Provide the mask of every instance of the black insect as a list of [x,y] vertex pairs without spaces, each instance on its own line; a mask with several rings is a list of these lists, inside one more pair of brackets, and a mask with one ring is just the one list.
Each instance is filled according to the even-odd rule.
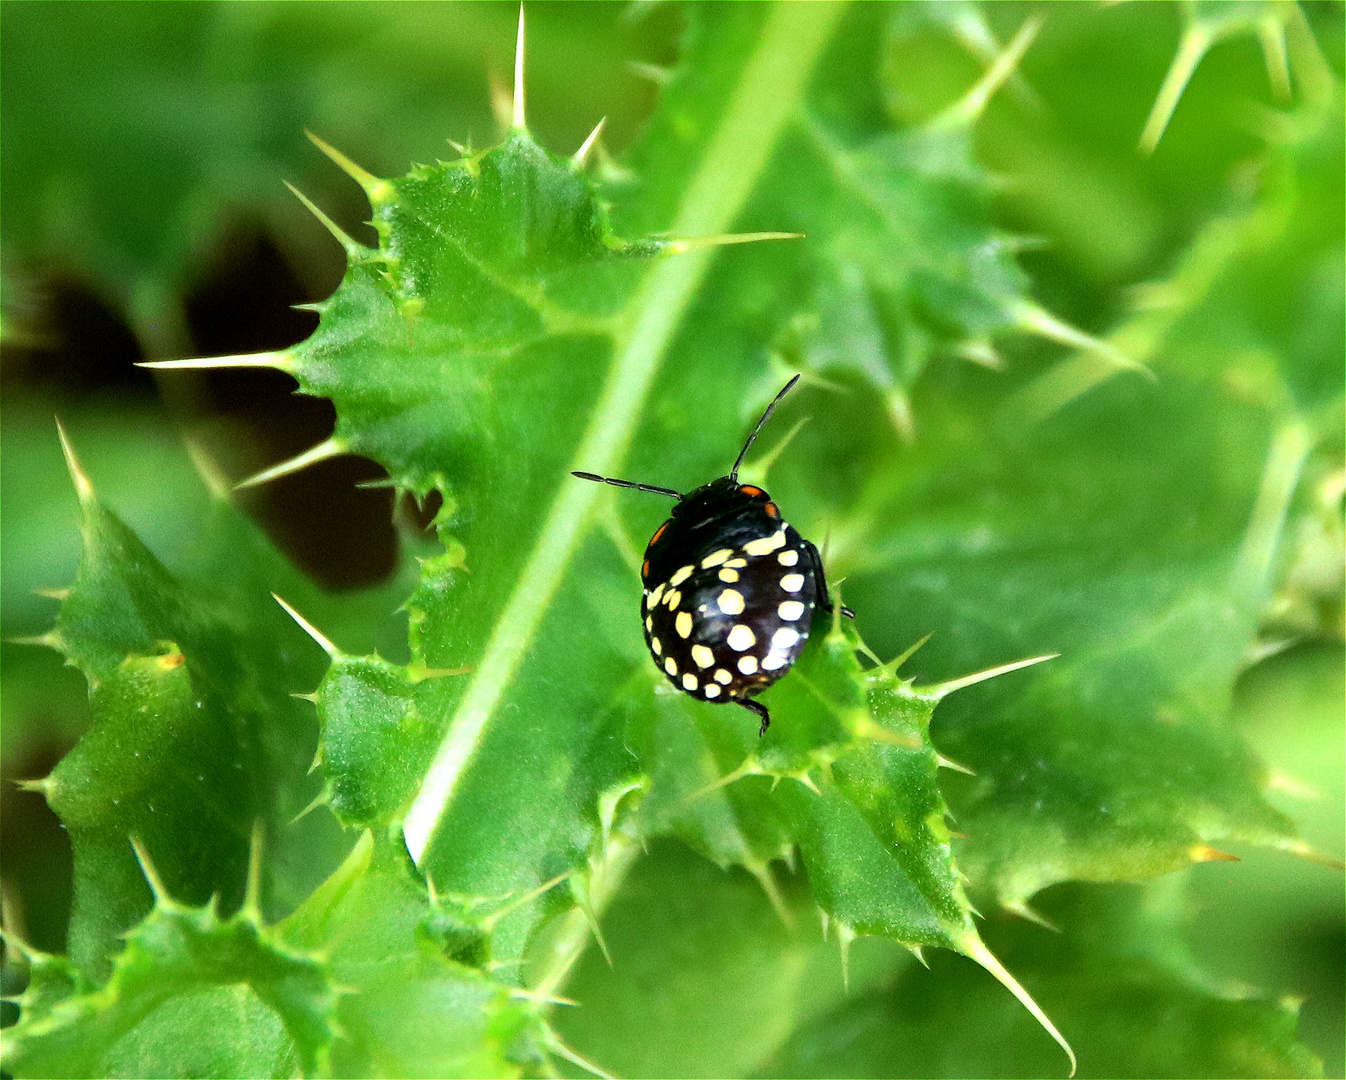
[[[665,495],[678,500],[671,517],[660,526],[648,543],[642,567],[644,637],[656,665],[677,688],[707,702],[735,702],[761,717],[761,735],[771,723],[767,707],[751,698],[781,678],[797,660],[808,638],[815,608],[831,613],[823,566],[817,548],[782,519],[778,507],[760,487],[739,483],[737,475],[750,447],[778,404],[800,378],[796,374],[773,399],[746,442],[730,473],[685,495],[671,489],[580,472],[572,474],[583,479]],[[841,614],[854,618],[849,608],[841,607]]]

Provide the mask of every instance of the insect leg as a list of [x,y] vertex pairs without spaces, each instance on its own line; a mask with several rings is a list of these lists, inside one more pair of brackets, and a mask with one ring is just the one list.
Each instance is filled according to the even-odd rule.
[[761,720],[761,725],[759,731],[759,737],[764,735],[770,724],[770,715],[768,709],[763,704],[747,698],[737,698],[733,700],[738,704],[759,716]]
[[[830,615],[834,609],[829,597],[822,560],[817,548],[811,541],[802,540],[809,557],[812,562],[819,591],[820,607]],[[854,620],[855,614],[853,610],[843,605],[840,609],[841,615]]]

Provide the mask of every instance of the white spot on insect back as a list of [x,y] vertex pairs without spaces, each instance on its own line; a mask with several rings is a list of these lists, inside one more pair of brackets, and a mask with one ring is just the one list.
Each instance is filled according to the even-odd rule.
[[703,689],[703,693],[706,698],[715,698],[719,696],[721,692],[720,687],[712,683],[708,683]]
[[675,660],[670,656],[665,659],[664,667],[667,673],[672,676],[677,674],[677,666]]
[[780,565],[788,567],[794,566],[798,563],[799,555],[798,551],[792,549],[783,551],[776,557]]
[[722,564],[731,557],[733,553],[732,549],[725,548],[716,551],[704,557],[701,562],[702,568],[708,569]]
[[668,583],[672,588],[681,585],[692,573],[694,568],[690,565],[686,565],[677,570],[670,578]]
[[784,655],[777,653],[771,653],[762,662],[763,669],[772,671],[777,670],[787,665],[787,659]]
[[772,638],[771,647],[773,651],[787,651],[799,641],[801,635],[795,629],[788,627],[781,627],[775,631]]
[[740,652],[747,650],[755,644],[757,639],[753,631],[746,624],[734,624],[728,635],[726,641],[730,648]]
[[697,690],[699,686],[699,682],[693,674],[687,673],[682,676],[682,685],[684,689],[689,692]]
[[732,583],[739,581],[739,574],[737,570],[726,567],[720,569],[718,573],[718,577],[721,582]]
[[742,674],[749,675],[755,674],[758,669],[758,661],[754,656],[748,655],[739,658],[737,665],[739,670]]
[[732,675],[728,670],[722,668],[715,670],[713,677],[716,681],[724,685],[728,685],[732,680]]
[[691,656],[698,667],[704,669],[710,667],[714,664],[715,660],[713,653],[707,646],[700,644],[696,644],[691,647]]
[[679,636],[683,638],[689,637],[692,627],[693,621],[690,612],[682,611],[677,614],[675,621],[675,629]]
[[794,621],[799,619],[804,615],[805,608],[802,602],[790,600],[782,602],[778,607],[778,613],[780,618],[787,621]]
[[783,576],[780,580],[780,586],[784,591],[792,593],[798,592],[803,587],[804,581],[804,576],[799,573],[791,573]]
[[750,556],[760,556],[765,555],[785,545],[785,533],[783,528],[770,536],[753,540],[743,545],[743,551]]
[[745,605],[743,595],[734,589],[724,589],[717,599],[717,605],[724,614],[733,616],[743,613]]

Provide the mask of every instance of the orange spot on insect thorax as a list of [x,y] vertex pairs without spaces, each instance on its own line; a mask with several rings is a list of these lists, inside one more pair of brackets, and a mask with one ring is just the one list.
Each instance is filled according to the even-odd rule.
[[650,564],[649,560],[645,560],[642,565],[641,572],[642,580],[647,581],[649,577],[650,569]]
[[769,502],[765,504],[764,509],[768,516],[774,519],[778,519],[780,515],[778,508],[774,502]]
[[652,548],[658,542],[665,532],[668,526],[668,522],[664,522],[658,529],[649,542],[647,546]]
[[742,485],[739,489],[740,493],[752,497],[757,497],[765,494],[763,490],[755,486],[749,485]]

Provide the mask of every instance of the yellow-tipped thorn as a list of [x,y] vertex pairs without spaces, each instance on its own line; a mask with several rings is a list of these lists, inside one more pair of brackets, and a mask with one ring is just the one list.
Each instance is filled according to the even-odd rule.
[[524,77],[525,65],[525,18],[524,5],[520,2],[516,44],[514,74],[514,85],[512,115],[512,129],[521,133],[527,130],[526,120],[525,83]]
[[967,94],[932,122],[932,127],[952,127],[969,125],[979,118],[994,95],[1014,72],[1042,26],[1043,20],[1040,15],[1033,15],[1026,20],[1009,44]]
[[1008,312],[1020,329],[1099,357],[1119,369],[1138,371],[1154,380],[1154,374],[1146,365],[1125,354],[1109,343],[1086,333],[1058,318],[1037,305],[1026,301],[1018,301],[1009,305]]
[[387,200],[391,194],[391,186],[387,181],[377,177],[352,161],[312,132],[306,129],[305,133],[312,143],[350,177],[362,187],[371,203],[376,204]]
[[598,921],[597,917],[590,904],[586,902],[579,905],[593,936],[610,969],[614,967],[613,961],[610,952]]
[[288,181],[284,181],[285,185],[320,222],[342,246],[351,261],[358,262],[368,257],[370,251],[352,238],[302,192]]
[[574,870],[566,870],[531,890],[511,900],[503,906],[481,920],[481,926],[488,933],[507,915],[549,891],[557,885],[571,878]]
[[342,657],[343,655],[340,649],[277,594],[273,592],[272,597],[310,637],[334,660]]
[[172,901],[152,862],[148,853],[137,836],[132,835],[129,839],[135,855],[147,883],[150,887],[157,904],[163,904]]
[[919,694],[942,698],[955,691],[1011,672],[1057,658],[1061,654],[1053,653],[1025,659],[975,673],[929,687],[916,688]]
[[39,635],[23,635],[7,636],[3,638],[5,644],[47,647],[61,649],[64,643],[58,634],[54,631]]
[[33,593],[38,596],[63,602],[68,598],[72,591],[70,587],[54,588],[34,589]]
[[1292,97],[1292,90],[1287,48],[1285,23],[1276,14],[1272,13],[1262,19],[1258,27],[1258,35],[1262,48],[1270,84],[1277,99],[1287,103]]
[[918,945],[907,945],[908,950],[917,960],[922,966],[929,970],[929,964],[924,954],[923,946]]
[[792,778],[798,781],[816,795],[821,796],[821,792],[811,777],[809,770],[804,772],[792,775]]
[[260,817],[254,819],[250,837],[248,865],[242,910],[255,919],[261,921],[261,864],[265,834],[265,824]]
[[1307,842],[1303,840],[1295,840],[1286,846],[1285,850],[1292,854],[1338,870],[1346,869],[1346,863],[1340,860],[1319,851]]
[[603,117],[595,126],[587,137],[571,158],[572,167],[579,169],[584,167],[590,152],[598,139],[606,123],[607,118]]
[[626,66],[629,71],[652,82],[657,86],[661,88],[668,85],[672,78],[672,73],[671,69],[661,66],[644,62],[631,60],[627,62]]
[[[293,826],[319,807],[330,802],[330,793],[325,787],[297,814],[290,820],[289,825]],[[310,768],[310,773],[314,770]]]
[[908,660],[934,636],[932,632],[927,634],[909,647],[901,654],[883,666],[891,674],[895,674],[907,660]]
[[232,486],[202,441],[193,435],[187,435],[184,439],[184,444],[194,468],[213,498],[219,502],[229,502],[232,494]]
[[1138,143],[1140,151],[1146,154],[1153,153],[1162,137],[1189,81],[1213,41],[1210,31],[1198,23],[1191,21],[1184,31],[1178,47],[1146,122]]
[[769,863],[752,859],[744,861],[744,866],[754,877],[762,888],[781,923],[789,930],[795,930],[795,921],[787,906],[771,871]]
[[95,493],[92,484],[75,454],[66,432],[60,421],[57,417],[55,421],[58,435],[69,473],[81,505],[86,505],[94,501]]
[[45,795],[49,786],[50,777],[30,780],[16,780],[15,783],[17,787],[26,792],[36,793]]
[[999,372],[1005,370],[1005,365],[1003,360],[989,341],[981,340],[969,340],[960,344],[955,351],[962,358],[987,369]]
[[1067,1055],[1071,1065],[1069,1075],[1073,1079],[1077,1070],[1077,1059],[1069,1043],[1028,993],[980,940],[975,934],[968,934],[959,942],[964,953],[979,964],[1016,997]]
[[941,754],[936,753],[937,766],[961,773],[971,776],[977,776],[976,772],[972,769],[960,763]]
[[137,363],[137,367],[162,370],[187,369],[260,368],[271,368],[290,373],[295,369],[294,357],[286,350],[260,353],[202,358],[192,358],[164,361],[152,361]]
[[552,1005],[579,1006],[579,1001],[555,995],[540,993],[517,987],[509,990],[509,997],[519,1000],[525,1000],[540,1005]]
[[849,964],[850,948],[857,936],[855,930],[848,924],[837,920],[836,924],[842,969],[843,985],[844,989],[849,990]]
[[256,486],[297,472],[311,465],[346,453],[348,449],[345,443],[335,437],[331,437],[323,442],[294,457],[262,471],[235,484],[235,490]]
[[1046,929],[1057,933],[1061,933],[1060,929],[1050,920],[1021,900],[1004,904],[1006,910],[1028,921],[1036,924]]
[[616,1080],[613,1076],[572,1050],[552,1033],[546,1045],[557,1054],[601,1080]]
[[691,803],[719,789],[727,786],[746,776],[760,774],[760,766],[754,757],[749,756],[738,767],[704,787],[697,790],[685,797],[684,803]]
[[310,702],[316,705],[319,700],[319,696],[316,692],[312,693],[306,693],[294,692],[289,695],[291,698]]
[[1277,791],[1298,799],[1309,801],[1322,799],[1321,793],[1315,788],[1280,770],[1271,770],[1266,780],[1265,789],[1272,791]]
[[1239,857],[1206,844],[1200,843],[1189,848],[1189,856],[1193,862],[1199,863],[1203,862],[1220,861],[1232,862],[1241,861]]
[[721,234],[701,237],[683,238],[664,242],[663,246],[665,253],[675,255],[705,248],[772,240],[797,239],[805,238],[806,234],[790,232],[756,232],[736,234]]

